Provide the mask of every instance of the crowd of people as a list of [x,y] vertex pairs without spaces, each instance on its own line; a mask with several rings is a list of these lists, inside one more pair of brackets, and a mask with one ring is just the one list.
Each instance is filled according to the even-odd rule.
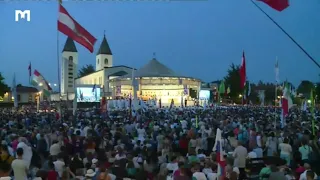
[[[309,180],[318,178],[320,157],[319,139],[320,133],[318,126],[319,122],[316,115],[315,133],[311,127],[311,115],[308,111],[292,110],[287,118],[285,127],[280,126],[280,109],[272,107],[238,106],[231,106],[226,105],[207,108],[193,106],[191,107],[153,108],[131,112],[127,110],[113,110],[103,114],[96,108],[77,110],[74,116],[68,110],[60,114],[54,111],[50,112],[35,112],[31,109],[25,110],[0,109],[1,138],[0,175],[0,180],[14,179],[19,180],[33,179],[38,180],[64,180],[68,179],[117,180],[129,179],[142,180],[242,180],[247,179],[294,180]],[[222,137],[220,145],[224,151],[217,151],[216,136],[217,129],[222,130]]]

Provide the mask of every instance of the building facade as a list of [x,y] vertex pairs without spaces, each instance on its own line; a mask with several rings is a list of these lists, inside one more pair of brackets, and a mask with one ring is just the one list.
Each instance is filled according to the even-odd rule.
[[[161,100],[163,104],[168,104],[173,100],[176,104],[180,104],[185,99],[197,98],[197,96],[201,88],[201,81],[195,78],[179,75],[164,65],[154,58],[147,64],[138,70],[124,65],[113,66],[114,61],[112,52],[105,36],[104,36],[97,53],[95,65],[96,71],[83,77],[76,77],[78,64],[78,52],[72,39],[68,38],[62,53],[63,60],[61,78],[61,91],[62,97],[51,96],[51,100],[72,99],[74,98],[74,92],[76,87],[87,86],[98,86],[103,89],[101,91],[101,96],[105,96],[108,99],[119,97],[125,97],[132,96],[137,98],[146,99],[156,98]],[[65,98],[67,94],[69,98]]]
[[[17,95],[18,103],[27,103],[36,102],[38,97],[40,97],[40,93],[39,93],[38,89],[37,89],[33,87],[21,86],[17,86],[16,91],[17,89]],[[14,101],[13,94],[10,90],[9,92],[6,92],[3,97],[0,97],[0,102],[9,103],[7,102],[12,102]]]
[[150,61],[144,66],[133,73],[133,75],[127,75],[117,78],[111,79],[110,82],[113,97],[124,97],[133,96],[143,100],[154,99],[161,100],[162,105],[169,105],[173,99],[174,105],[179,105],[186,100],[191,101],[198,98],[198,94],[201,88],[201,83],[200,79],[184,76],[179,75],[158,61],[158,60],[154,58]]

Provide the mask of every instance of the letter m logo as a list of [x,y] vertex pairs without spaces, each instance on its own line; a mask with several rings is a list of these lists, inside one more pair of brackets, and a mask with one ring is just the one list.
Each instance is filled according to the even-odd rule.
[[20,20],[18,19],[27,19],[28,23],[31,19],[30,16],[30,10],[25,10],[23,11],[19,10],[15,10],[15,20],[16,22]]

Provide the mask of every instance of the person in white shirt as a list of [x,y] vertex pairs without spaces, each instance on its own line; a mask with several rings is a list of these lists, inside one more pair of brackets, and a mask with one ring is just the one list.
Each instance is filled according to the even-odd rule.
[[14,173],[14,176],[15,180],[26,180],[27,178],[27,174],[29,167],[29,166],[25,160],[23,160],[24,151],[23,148],[18,148],[16,152],[17,156],[17,159],[14,160],[11,165]]
[[20,137],[19,140],[19,144],[18,142],[17,148],[22,148],[23,150],[23,155],[22,159],[26,161],[24,162],[26,162],[28,167],[30,166],[33,153],[32,154],[32,149],[31,147],[27,145],[27,139],[23,137]]
[[199,165],[195,165],[194,168],[193,166],[191,170],[193,173],[192,177],[198,180],[207,180],[206,175],[202,172],[200,172],[200,167]]
[[180,121],[182,128],[183,129],[187,129],[188,122],[185,120],[181,120],[183,121]]
[[54,162],[53,162],[55,169],[58,173],[60,178],[61,178],[64,170],[65,164],[65,163],[62,156],[58,155],[58,159]]
[[[311,171],[311,167],[307,162],[306,164],[305,162],[304,167],[306,170],[300,175],[300,179],[298,180],[307,180],[307,172],[309,171],[313,172]],[[317,179],[318,178],[316,173],[314,173],[314,179]]]
[[177,163],[177,158],[176,157],[172,157],[171,160],[171,162],[167,164],[166,168],[167,168],[170,173],[170,170],[172,174],[173,173],[177,170],[179,169],[178,162]]
[[258,131],[257,133],[256,138],[257,145],[258,147],[262,147],[262,142],[261,135]]
[[257,156],[256,152],[253,151],[253,149],[249,149],[250,151],[248,154],[247,158],[252,159],[257,158]]
[[145,140],[146,131],[145,130],[142,126],[141,124],[140,126],[137,130],[138,138],[138,140],[143,141]]
[[53,142],[53,143],[50,148],[50,155],[53,156],[57,156],[61,151],[61,147],[58,141],[56,140],[54,141]]
[[83,130],[84,135],[86,138],[88,134],[88,130],[91,128],[87,125]]
[[122,148],[120,147],[117,148],[117,153],[115,157],[116,161],[117,160],[125,159],[126,158],[126,154],[124,153]]
[[205,159],[206,157],[206,156],[201,148],[200,150],[199,148],[197,156],[199,159]]
[[280,158],[281,158],[287,161],[287,164],[289,167],[291,160],[290,156],[291,158],[292,148],[290,144],[289,145],[289,140],[288,138],[284,138],[283,143],[281,143],[279,144],[280,154]]

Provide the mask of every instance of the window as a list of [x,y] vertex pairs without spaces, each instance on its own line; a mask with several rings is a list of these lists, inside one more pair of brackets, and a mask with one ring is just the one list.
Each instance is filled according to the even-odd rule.
[[68,74],[72,76],[73,76],[73,72],[69,72]]
[[108,60],[109,59],[105,58],[104,63],[107,64],[108,64]]
[[18,102],[22,101],[21,100],[21,95],[19,94],[18,93],[17,98]]
[[32,94],[29,94],[29,96],[28,101],[31,102],[32,102]]
[[97,63],[99,64],[99,59],[97,59]]
[[72,71],[73,71],[73,68],[70,68],[67,70]]
[[70,55],[68,61],[69,59],[69,63],[73,63],[73,57],[71,56]]

